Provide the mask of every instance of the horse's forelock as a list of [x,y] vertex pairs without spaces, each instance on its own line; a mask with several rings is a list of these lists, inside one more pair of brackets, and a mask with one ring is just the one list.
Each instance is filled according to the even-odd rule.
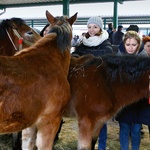
[[16,18],[14,17],[10,19],[10,21],[16,24],[21,25],[26,24],[26,23],[23,19],[19,18]]
[[13,22],[14,23],[18,25],[21,25],[26,24],[24,20],[20,18],[13,18],[9,19],[6,19],[1,22],[0,26],[5,29],[13,28],[12,27]]

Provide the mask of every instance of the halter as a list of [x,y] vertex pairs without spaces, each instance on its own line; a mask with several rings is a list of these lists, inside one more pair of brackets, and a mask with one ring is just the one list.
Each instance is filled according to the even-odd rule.
[[[31,46],[33,43],[28,41],[25,39],[23,39],[23,38],[18,32],[16,29],[12,29],[15,35],[19,38],[18,42],[19,46],[19,52],[22,48],[23,42],[26,43],[26,44]],[[6,32],[10,40],[16,51],[18,50],[13,41],[8,31],[7,30],[6,28]]]

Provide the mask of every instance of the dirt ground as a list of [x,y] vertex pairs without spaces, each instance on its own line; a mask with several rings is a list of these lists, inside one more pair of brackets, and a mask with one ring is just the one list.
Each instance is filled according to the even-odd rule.
[[[54,150],[77,150],[77,135],[78,131],[77,120],[74,118],[64,118],[65,123],[63,124],[62,129],[59,135],[59,139],[55,145],[54,148]],[[107,150],[120,150],[119,139],[119,129],[118,124],[117,122],[109,121],[108,124],[108,135],[107,146]],[[12,150],[12,135],[2,135],[4,136],[0,136],[0,150]],[[147,126],[144,125],[143,127],[144,135],[141,140],[141,145],[140,150],[150,150],[150,141],[149,137],[148,130]],[[98,150],[98,145],[96,144],[95,150]]]

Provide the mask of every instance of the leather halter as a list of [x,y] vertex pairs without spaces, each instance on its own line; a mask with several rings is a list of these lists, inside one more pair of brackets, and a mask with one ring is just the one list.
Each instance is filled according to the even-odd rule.
[[[26,43],[26,44],[31,46],[33,43],[25,39],[23,39],[23,38],[18,32],[16,29],[12,29],[14,33],[19,39],[18,41],[19,45],[19,52],[22,48],[22,44],[23,42]],[[18,51],[18,50],[10,35],[8,31],[7,30],[6,28],[6,32],[10,40],[16,51]]]

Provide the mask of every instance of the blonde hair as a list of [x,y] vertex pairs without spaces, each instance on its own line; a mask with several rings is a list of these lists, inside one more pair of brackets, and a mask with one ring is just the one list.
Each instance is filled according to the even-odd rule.
[[142,41],[142,40],[137,32],[133,31],[127,31],[124,35],[123,40],[124,46],[125,44],[127,39],[129,39],[133,38],[137,41],[138,45],[137,51],[135,52],[139,51]]

